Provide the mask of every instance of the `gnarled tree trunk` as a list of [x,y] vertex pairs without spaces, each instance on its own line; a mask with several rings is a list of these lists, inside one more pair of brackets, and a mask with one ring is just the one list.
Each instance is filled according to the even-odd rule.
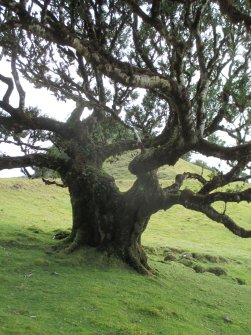
[[69,172],[65,178],[69,188],[72,207],[73,222],[71,234],[65,241],[65,251],[69,253],[83,246],[92,246],[110,255],[116,255],[134,268],[139,272],[145,274],[149,273],[150,269],[147,263],[147,257],[141,245],[141,236],[145,229],[152,213],[158,210],[159,206],[158,201],[158,194],[161,195],[157,179],[154,173],[148,173],[140,176],[129,191],[125,192],[120,192],[115,183],[115,180],[100,169],[91,167],[88,167],[80,174]]

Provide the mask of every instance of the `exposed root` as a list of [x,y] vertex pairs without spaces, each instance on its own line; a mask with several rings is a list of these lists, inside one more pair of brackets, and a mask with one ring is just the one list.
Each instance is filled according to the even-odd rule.
[[68,246],[68,247],[64,249],[64,252],[67,254],[69,254],[73,252],[81,247],[81,243],[75,240]]
[[69,254],[80,248],[84,243],[83,233],[82,232],[78,230],[74,237],[74,238],[71,239],[69,246],[64,249],[64,252],[67,254]]
[[[147,257],[145,252],[139,243],[135,242],[130,246],[116,247],[118,246],[110,244],[97,247],[97,249],[104,253],[108,256],[115,255],[121,259],[139,273],[145,275],[155,275],[154,270],[151,269],[147,262]],[[53,246],[52,250],[57,252],[63,250],[66,254],[70,254],[82,247],[89,245],[86,240],[84,233],[80,230],[73,232],[59,243]]]
[[68,243],[72,243],[74,239],[74,235],[72,233],[70,234],[65,238],[58,243],[52,246],[52,251],[59,251],[63,249],[65,249],[66,246],[70,244]]
[[144,252],[141,248],[140,246],[135,247],[137,248],[133,247],[129,248],[126,260],[127,263],[131,266],[139,273],[145,275],[153,275],[153,271],[150,267],[147,262],[147,258]]
[[149,266],[144,266],[137,258],[133,257],[129,257],[127,263],[135,269],[139,274],[146,275],[153,275],[153,271],[151,270]]
[[141,274],[146,275],[153,275],[155,271],[151,269],[147,262],[147,257],[144,251],[139,244],[135,244],[130,247],[123,247],[117,248],[116,246],[112,245],[105,245],[98,247],[98,250],[104,253],[108,257],[113,256],[117,257],[136,271]]

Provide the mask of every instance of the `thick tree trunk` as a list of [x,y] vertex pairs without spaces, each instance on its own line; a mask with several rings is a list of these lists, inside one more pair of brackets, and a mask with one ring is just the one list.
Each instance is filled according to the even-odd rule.
[[137,180],[129,191],[124,193],[120,192],[117,187],[113,178],[106,174],[101,170],[88,167],[82,175],[72,174],[67,175],[67,181],[69,188],[72,207],[73,221],[72,232],[65,242],[66,246],[65,251],[69,253],[80,247],[85,245],[92,246],[110,255],[116,255],[134,268],[139,272],[145,274],[150,273],[150,269],[147,263],[147,257],[141,245],[141,236],[145,229],[151,214],[154,210],[154,202],[152,201],[151,192],[156,196],[156,183],[155,179],[151,174],[145,175]]

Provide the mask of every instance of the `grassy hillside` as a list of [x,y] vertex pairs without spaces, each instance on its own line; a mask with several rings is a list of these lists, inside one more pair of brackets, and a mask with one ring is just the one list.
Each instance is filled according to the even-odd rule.
[[[106,162],[104,167],[106,171],[110,173],[115,179],[134,180],[134,175],[131,174],[128,169],[128,162],[131,161],[136,154],[136,152],[129,152],[112,160]],[[158,171],[159,178],[166,180],[172,180],[176,175],[185,172],[189,172],[201,174],[202,172],[202,168],[184,160],[180,159],[175,166],[165,166],[161,167]],[[204,175],[206,175],[210,172],[208,170],[204,170]]]
[[[166,212],[160,212],[154,215],[143,237],[143,243],[148,253],[151,266],[156,270],[157,275],[151,278],[140,276],[114,258],[109,259],[91,249],[82,250],[68,256],[61,253],[52,253],[49,248],[57,242],[52,238],[56,231],[71,229],[71,212],[67,190],[51,186],[45,186],[40,180],[12,179],[1,179],[0,184],[0,222],[1,226],[0,245],[0,302],[0,335],[18,334],[47,335],[63,334],[106,335],[193,335],[226,334],[250,335],[251,328],[251,240],[243,240],[234,236],[224,228],[200,215],[177,206]],[[251,206],[246,203],[242,203],[237,206],[229,206],[228,210],[240,224],[251,227]],[[120,184],[122,189],[128,186],[129,182],[121,179]]]

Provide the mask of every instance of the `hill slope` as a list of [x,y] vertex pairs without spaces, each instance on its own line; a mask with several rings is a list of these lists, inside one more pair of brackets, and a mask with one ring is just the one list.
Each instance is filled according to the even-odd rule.
[[[160,275],[149,279],[138,275],[115,259],[109,259],[91,249],[83,250],[68,256],[61,253],[50,253],[48,248],[56,243],[52,238],[56,231],[69,229],[71,225],[70,205],[67,190],[51,186],[45,186],[40,180],[12,179],[1,179],[0,184],[0,222],[1,226],[0,247],[1,279],[0,292],[0,334],[41,334],[130,335],[189,335],[230,334],[247,335],[251,333],[251,241],[239,239],[217,224],[211,222],[200,215],[178,207],[166,212],[158,212],[152,219],[144,235],[143,242],[149,255],[150,264]],[[248,204],[242,203],[238,206],[229,208],[241,224],[250,225],[251,212]]]
[[[115,179],[122,180],[134,180],[135,176],[130,173],[128,169],[128,163],[135,157],[136,153],[134,152],[128,152],[112,160],[105,162],[104,167],[107,172],[112,175]],[[196,173],[201,174],[202,172],[202,168],[194,164],[181,159],[173,166],[165,166],[161,167],[158,171],[159,178],[167,180],[171,180],[175,178],[176,174],[180,174],[186,172]],[[208,170],[204,169],[203,174],[205,176],[207,176],[209,172]]]

